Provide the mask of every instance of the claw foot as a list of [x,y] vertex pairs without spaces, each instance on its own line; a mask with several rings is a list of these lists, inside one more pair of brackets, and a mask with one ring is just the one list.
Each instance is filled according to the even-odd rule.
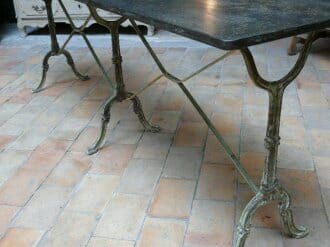
[[[140,122],[144,127],[146,131],[154,133],[160,132],[159,131],[162,129],[158,126],[153,126],[153,125],[149,123],[144,114],[141,103],[138,97],[135,97],[130,100],[133,102],[133,110],[136,115],[137,115]],[[129,93],[128,92],[128,97],[129,97],[133,94]]]
[[95,146],[88,148],[86,152],[87,155],[92,155],[98,152],[100,148]]
[[309,233],[309,229],[307,227],[303,226],[296,226],[293,217],[292,211],[291,209],[287,209],[281,212],[281,216],[284,227],[285,234],[289,237],[298,239],[306,237]]
[[146,130],[147,132],[156,133],[160,132],[161,130],[160,126],[155,125],[157,126],[150,125],[152,126],[147,127]]

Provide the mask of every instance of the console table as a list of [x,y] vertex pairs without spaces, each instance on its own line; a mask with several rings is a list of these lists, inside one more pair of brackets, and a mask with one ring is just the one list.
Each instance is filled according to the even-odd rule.
[[[41,91],[47,73],[49,57],[57,55],[65,55],[75,74],[83,80],[88,80],[87,76],[81,75],[76,69],[70,54],[65,48],[74,33],[81,34],[113,92],[105,105],[100,134],[94,145],[88,150],[88,154],[92,154],[98,151],[103,142],[107,126],[109,122],[111,106],[116,102],[127,100],[132,100],[134,104],[134,110],[142,123],[147,130],[155,132],[159,131],[158,126],[153,126],[145,119],[140,102],[137,97],[139,93],[130,93],[125,90],[121,65],[122,61],[120,49],[118,28],[122,22],[129,21],[161,71],[160,75],[146,85],[148,87],[164,76],[178,85],[191,102],[225,150],[240,174],[255,194],[243,211],[236,230],[234,247],[243,247],[251,229],[251,220],[257,209],[273,201],[277,201],[285,233],[291,238],[302,238],[308,235],[308,228],[295,225],[291,208],[291,201],[289,193],[280,184],[277,177],[277,159],[280,142],[279,130],[283,95],[286,88],[299,74],[303,68],[314,41],[330,34],[326,29],[330,27],[330,2],[326,0],[302,0],[298,1],[276,0],[256,0],[252,2],[245,0],[129,0],[77,0],[87,5],[91,15],[86,20],[80,27],[74,25],[71,18],[62,1],[58,0],[61,8],[68,19],[73,29],[72,33],[62,47],[58,45],[52,7],[52,0],[44,0],[46,4],[51,38],[51,50],[45,57],[43,64],[43,76],[41,82],[34,92]],[[255,183],[237,157],[187,88],[184,82],[217,63],[230,54],[235,50],[239,50],[243,57],[250,77],[256,86],[266,91],[269,96],[269,108],[267,128],[265,140],[266,156],[263,176],[259,186]],[[135,20],[143,22],[192,39],[229,52],[206,65],[194,73],[182,79],[178,78],[167,71],[139,29]],[[286,76],[276,81],[268,81],[261,77],[256,66],[254,59],[249,47],[255,45],[296,35],[309,33],[296,63]],[[98,23],[108,29],[112,38],[112,59],[115,69],[115,79],[113,83],[106,73],[85,33],[84,29],[92,18]],[[96,8],[114,12],[121,16],[115,21],[108,21],[99,16]]]

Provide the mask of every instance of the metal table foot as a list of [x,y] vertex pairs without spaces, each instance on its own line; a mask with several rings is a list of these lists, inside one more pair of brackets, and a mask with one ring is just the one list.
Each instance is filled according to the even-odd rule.
[[284,228],[284,231],[286,235],[292,238],[296,238],[298,239],[303,238],[309,234],[309,229],[303,226],[296,226],[294,222],[293,215],[291,208],[291,199],[289,194],[285,189],[281,188],[279,188],[278,197],[279,195],[279,206],[280,214]]
[[49,69],[49,64],[48,62],[51,57],[54,56],[64,55],[66,57],[68,65],[69,65],[74,73],[80,80],[85,81],[89,79],[88,75],[83,75],[79,73],[76,67],[73,59],[70,53],[66,50],[65,49],[67,42],[71,39],[72,35],[70,36],[68,40],[62,48],[60,48],[57,38],[56,31],[56,27],[53,14],[52,5],[52,1],[54,0],[42,0],[45,2],[47,13],[48,20],[48,24],[51,40],[51,51],[46,54],[43,60],[42,67],[43,67],[41,80],[39,84],[36,88],[31,91],[35,93],[42,91],[43,86],[46,80],[47,73]]
[[108,123],[109,125],[110,120],[110,116],[111,108],[113,105],[117,100],[117,95],[114,95],[106,102],[102,119],[101,129],[100,134],[94,145],[87,150],[87,154],[90,155],[97,153],[101,146],[104,140],[106,134]]
[[159,132],[162,129],[158,126],[155,126],[149,123],[146,118],[143,111],[142,106],[138,97],[136,96],[135,96],[131,99],[129,98],[134,94],[130,93],[126,93],[126,97],[122,99],[117,94],[112,96],[106,103],[104,109],[102,120],[101,128],[99,136],[96,141],[91,147],[87,149],[86,153],[89,155],[92,155],[98,152],[101,148],[105,138],[107,130],[107,127],[110,121],[111,109],[114,103],[119,102],[121,102],[127,99],[132,100],[134,113],[137,115],[140,122],[143,126],[145,129],[145,131],[155,133]]
[[[159,126],[155,126],[150,124],[146,118],[142,108],[142,105],[140,99],[136,96],[134,96],[131,100],[133,103],[133,110],[136,115],[137,115],[140,122],[144,127],[147,132],[157,133],[158,132],[161,130]],[[134,94],[131,93],[128,93],[129,98],[130,97]]]
[[279,203],[279,211],[285,234],[292,238],[303,238],[309,234],[308,228],[301,226],[296,226],[294,222],[293,214],[291,208],[291,199],[289,193],[279,186],[276,181],[275,187],[270,190],[262,189],[254,196],[246,206],[243,211],[238,224],[235,236],[234,245],[236,247],[244,247],[246,240],[250,234],[252,217],[253,217],[257,210],[259,208],[266,205],[272,201],[277,200]]

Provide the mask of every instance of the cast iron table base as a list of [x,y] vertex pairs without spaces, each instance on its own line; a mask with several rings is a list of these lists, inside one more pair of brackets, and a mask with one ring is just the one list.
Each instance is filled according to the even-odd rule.
[[[289,194],[280,184],[277,177],[277,165],[278,149],[280,142],[279,130],[283,96],[286,87],[296,78],[303,68],[311,48],[313,42],[319,38],[329,35],[328,31],[312,31],[304,43],[303,48],[296,63],[289,73],[279,80],[275,81],[267,81],[261,77],[256,67],[252,54],[247,46],[238,48],[243,56],[249,75],[257,87],[261,88],[267,92],[269,96],[269,107],[267,128],[265,142],[266,153],[265,166],[260,186],[257,186],[244,167],[211,121],[185,86],[183,82],[191,78],[221,60],[224,57],[218,59],[184,79],[180,79],[171,74],[166,70],[137,26],[132,16],[124,16],[116,21],[109,22],[101,18],[97,13],[92,0],[87,2],[92,17],[100,24],[108,29],[111,33],[112,43],[113,63],[115,67],[115,83],[112,83],[94,51],[84,32],[84,25],[79,28],[75,27],[61,0],[59,0],[61,6],[70,22],[73,29],[73,33],[78,33],[82,36],[101,70],[103,75],[113,90],[113,94],[107,101],[104,110],[101,132],[95,144],[88,150],[88,154],[92,154],[98,151],[103,142],[110,117],[111,106],[118,101],[120,102],[128,99],[133,101],[135,113],[138,115],[140,121],[147,130],[154,132],[158,132],[160,128],[151,125],[144,116],[139,99],[136,94],[126,92],[123,80],[122,63],[119,40],[119,25],[124,21],[129,19],[138,35],[163,74],[155,78],[150,85],[162,77],[165,77],[177,84],[191,102],[223,147],[230,158],[233,162],[233,164],[255,194],[243,211],[237,227],[234,242],[234,247],[243,247],[248,236],[251,230],[251,220],[257,209],[275,200],[278,201],[280,215],[283,223],[284,231],[289,237],[296,238],[302,238],[308,235],[308,228],[295,225],[291,208],[291,199]],[[52,13],[51,4],[52,0],[44,0],[46,4],[49,22],[50,34],[52,38],[52,51],[46,55],[44,62],[44,72],[42,80],[36,91],[39,91],[43,85],[48,67],[48,58],[52,55],[56,55],[63,54],[68,57],[68,62],[77,76],[84,80],[88,78],[76,72],[71,55],[62,48],[60,50],[56,38],[55,26]],[[226,43],[226,41],[221,40],[214,46],[221,45],[229,49],[235,49],[240,43],[232,42]],[[266,39],[275,39],[272,35]],[[249,37],[246,42],[253,42]],[[144,22],[148,23],[147,19],[143,18]],[[113,11],[113,9],[102,8],[104,9]],[[261,43],[261,39],[257,42]]]

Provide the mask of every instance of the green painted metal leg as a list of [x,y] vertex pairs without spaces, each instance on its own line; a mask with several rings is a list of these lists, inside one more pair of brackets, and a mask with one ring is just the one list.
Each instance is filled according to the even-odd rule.
[[[94,7],[90,5],[88,5],[91,14],[96,22],[108,29],[111,35],[112,53],[112,62],[114,66],[115,76],[115,83],[116,93],[107,103],[104,111],[104,115],[102,121],[102,126],[100,135],[96,142],[92,147],[88,149],[87,153],[90,155],[96,153],[100,148],[104,140],[107,126],[110,120],[110,109],[112,105],[116,102],[121,102],[132,97],[134,94],[126,91],[123,77],[122,64],[122,59],[120,47],[119,32],[119,28],[121,23],[128,19],[124,17],[114,21],[108,21],[100,17]],[[146,131],[155,132],[160,132],[160,127],[151,125],[147,120],[143,112],[141,103],[138,97],[134,97],[130,100],[133,102],[133,107],[134,113],[138,115],[139,120],[144,127]],[[107,77],[106,75],[106,80],[111,84]]]
[[[96,153],[100,150],[106,135],[107,127],[110,120],[110,115],[111,109],[114,103],[122,101],[118,95],[118,93],[117,93],[111,97],[107,102],[105,105],[102,120],[102,122],[100,134],[97,140],[93,145],[93,146],[88,149],[87,152],[88,155],[92,155]],[[133,103],[133,108],[134,112],[138,117],[141,123],[144,127],[146,131],[151,131],[149,132],[155,133],[160,131],[160,127],[151,125],[146,119],[142,109],[141,101],[137,98],[139,97],[135,97],[131,99]],[[127,93],[126,96],[128,98],[134,94],[131,93]]]
[[296,226],[293,219],[293,214],[291,208],[291,201],[289,193],[279,185],[277,177],[277,164],[278,150],[280,143],[280,121],[284,90],[299,74],[303,68],[311,48],[312,43],[317,39],[324,35],[321,31],[310,34],[295,65],[288,74],[278,81],[266,81],[260,76],[257,69],[252,55],[248,48],[240,49],[248,69],[249,75],[257,86],[267,91],[269,96],[269,106],[267,130],[265,141],[266,153],[265,165],[261,182],[260,190],[244,209],[238,225],[235,237],[235,247],[243,247],[250,231],[251,223],[251,218],[255,213],[258,207],[265,205],[274,200],[279,201],[279,208],[285,233],[290,237],[295,238],[302,238],[308,235],[308,229],[303,226]]
[[71,55],[68,51],[64,50],[63,49],[62,53],[55,53],[51,51],[47,53],[43,60],[43,66],[42,64],[43,69],[42,74],[42,78],[39,84],[36,88],[32,90],[33,93],[37,93],[43,90],[43,86],[46,80],[47,73],[49,69],[49,65],[48,60],[49,62],[50,57],[55,56],[61,55],[62,54],[66,57],[68,65],[69,65],[74,73],[80,80],[85,81],[90,79],[88,75],[83,75],[77,71],[74,61]]
[[253,215],[254,215],[258,208],[266,204],[267,202],[264,197],[263,193],[260,192],[255,195],[246,206],[242,213],[237,229],[237,231],[235,237],[235,241],[234,246],[237,247],[244,247],[245,243],[246,240],[250,233],[251,229],[251,223]]
[[[133,109],[135,114],[137,115],[140,122],[144,127],[146,131],[150,132],[155,133],[159,132],[161,130],[159,126],[154,126],[148,122],[148,121],[145,117],[145,115],[142,109],[142,105],[138,97],[137,96],[131,99],[131,100],[133,103]],[[127,93],[128,97],[132,96],[133,94],[131,93]]]
[[[42,73],[41,80],[38,86],[34,89],[32,89],[33,94],[34,93],[38,93],[43,90],[43,87],[46,81],[47,73],[49,69],[49,64],[48,62],[51,57],[61,55],[59,54],[53,54],[55,53],[51,51],[47,53],[42,63]],[[80,80],[85,81],[89,80],[90,79],[88,75],[83,75],[79,73],[75,65],[71,55],[68,51],[64,50],[63,50],[62,54],[66,57],[68,64],[71,68],[73,72]]]
[[88,148],[87,153],[89,155],[91,155],[97,153],[101,147],[103,143],[105,136],[106,136],[107,128],[108,125],[110,120],[110,115],[111,109],[113,105],[117,100],[117,93],[114,94],[106,103],[104,109],[104,111],[102,119],[101,129],[100,134],[98,138],[92,147]]
[[280,199],[279,208],[281,217],[283,226],[284,226],[284,231],[289,237],[298,239],[303,238],[309,234],[309,229],[303,226],[296,226],[294,222],[293,215],[291,208],[291,200],[290,196],[286,190],[282,188],[280,188],[278,192],[279,194],[279,201]]
[[52,55],[52,53],[51,51],[47,53],[44,58],[43,61],[42,65],[43,69],[42,74],[42,78],[39,84],[36,88],[32,90],[33,93],[37,93],[41,91],[46,80],[47,73],[49,69],[49,62],[48,64],[49,59]]
[[63,55],[66,57],[68,65],[69,65],[74,73],[81,81],[85,81],[90,79],[88,75],[83,75],[79,72],[78,71],[76,68],[74,61],[71,55],[67,50],[63,50]]
[[74,73],[80,80],[85,81],[89,79],[89,77],[81,74],[77,70],[71,55],[70,54],[67,50],[61,49],[58,43],[56,32],[56,27],[53,14],[52,5],[52,1],[54,0],[42,0],[45,2],[47,13],[48,21],[48,25],[50,34],[51,42],[51,51],[47,53],[43,60],[43,67],[42,78],[38,86],[34,89],[31,91],[34,93],[40,92],[46,80],[47,73],[49,69],[49,65],[48,62],[50,57],[54,56],[58,56],[63,54],[66,58],[69,65],[73,71]]
[[251,230],[251,221],[253,216],[256,212],[258,208],[263,206],[269,203],[274,200],[279,201],[279,209],[285,234],[289,237],[298,239],[306,237],[310,231],[306,227],[302,226],[296,226],[294,222],[293,215],[291,208],[291,199],[289,193],[279,185],[277,181],[276,181],[273,188],[267,191],[268,190],[263,189],[252,198],[243,211],[237,227],[234,246],[237,247],[244,247],[245,242],[249,235]]

